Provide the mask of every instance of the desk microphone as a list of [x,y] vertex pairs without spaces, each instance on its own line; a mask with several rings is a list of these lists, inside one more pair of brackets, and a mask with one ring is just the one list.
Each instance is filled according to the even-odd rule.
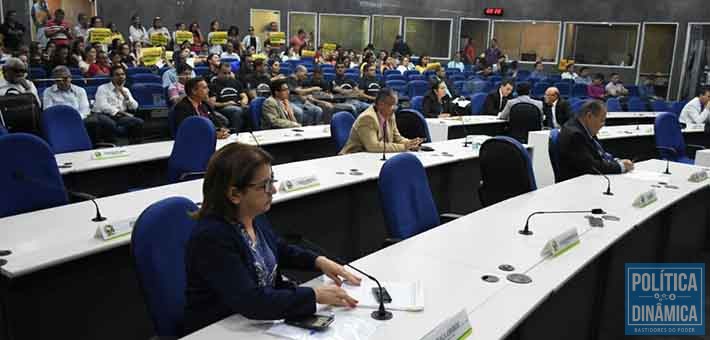
[[[669,147],[660,146],[656,146],[656,149],[669,152],[677,159],[679,155],[675,148]],[[666,156],[666,166],[665,170],[662,174],[670,175],[671,173],[669,170],[670,159]]]
[[465,120],[465,116],[463,114],[461,117],[462,127],[464,131],[464,141],[463,146],[466,147],[470,146],[473,142],[474,141],[469,141],[467,137],[469,135]]
[[383,149],[381,161],[385,161],[387,160],[386,155],[386,151],[387,135],[387,131],[386,131],[383,126]]
[[309,248],[351,268],[376,283],[379,289],[379,302],[380,304],[378,310],[372,312],[371,317],[376,320],[383,321],[392,319],[393,314],[385,309],[384,302],[383,288],[378,280],[374,277],[368,274],[335,256],[332,256],[322,248],[316,244],[300,235],[288,235],[286,238],[291,242],[295,244],[302,244]]
[[540,214],[557,214],[580,213],[591,213],[596,215],[605,214],[604,210],[600,208],[596,208],[589,210],[576,210],[562,211],[537,211],[532,213],[527,217],[524,229],[519,230],[519,234],[529,236],[534,233],[529,229],[529,221],[532,216]]
[[104,221],[107,219],[102,216],[100,212],[99,207],[96,201],[96,197],[90,194],[86,193],[72,191],[65,188],[53,185],[27,176],[20,172],[16,171],[12,173],[12,177],[16,180],[32,184],[37,185],[55,190],[59,190],[64,191],[70,195],[82,199],[87,200],[91,200],[95,206],[96,210],[96,216],[91,221],[98,222]]
[[601,172],[595,167],[591,167],[596,173],[604,177],[607,181],[607,188],[605,192],[602,194],[607,195],[613,195],[610,188],[610,181],[609,177],[605,175]]

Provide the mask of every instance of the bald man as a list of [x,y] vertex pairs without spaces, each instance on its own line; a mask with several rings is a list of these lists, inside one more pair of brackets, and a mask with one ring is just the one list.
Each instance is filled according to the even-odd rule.
[[561,98],[559,89],[555,87],[550,87],[545,91],[544,98],[543,112],[544,116],[543,125],[550,128],[561,128],[569,118],[573,116],[573,114],[569,103]]

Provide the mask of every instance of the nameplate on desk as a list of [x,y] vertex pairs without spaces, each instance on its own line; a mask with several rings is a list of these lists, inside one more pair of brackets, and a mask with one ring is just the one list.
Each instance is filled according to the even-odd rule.
[[657,201],[657,195],[655,189],[650,190],[640,194],[639,196],[635,198],[633,203],[633,207],[640,208],[642,208],[651,204],[656,201]]
[[688,179],[688,181],[692,182],[697,183],[707,180],[708,178],[707,172],[703,170],[702,170],[692,173]]
[[292,192],[321,185],[316,175],[312,175],[308,176],[291,179],[285,180],[281,183],[280,190],[286,192]]
[[453,316],[444,321],[422,338],[420,340],[460,340],[465,339],[472,335],[472,329],[465,308]]
[[96,238],[106,241],[129,234],[131,233],[135,223],[135,219],[130,219],[126,220],[117,221],[109,222],[101,222],[97,228],[95,235]]
[[112,149],[106,149],[96,150],[92,151],[91,158],[93,160],[103,160],[124,157],[126,157],[130,155],[129,151],[125,149],[121,148],[114,148]]
[[547,242],[543,248],[540,254],[544,257],[551,256],[555,257],[560,255],[580,243],[579,235],[576,228],[570,228]]

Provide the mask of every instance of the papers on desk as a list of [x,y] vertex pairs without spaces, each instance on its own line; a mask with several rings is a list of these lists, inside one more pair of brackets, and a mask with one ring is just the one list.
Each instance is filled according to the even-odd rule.
[[667,175],[660,172],[654,172],[635,169],[623,175],[625,176],[634,179],[645,181],[660,182],[666,182],[666,183],[670,181],[670,175]]
[[[386,289],[393,301],[385,304],[386,308],[391,310],[410,311],[420,311],[424,309],[424,300],[422,284],[418,281],[412,282],[387,282],[381,281],[382,286]],[[376,309],[380,307],[371,289],[378,287],[375,282],[364,277],[361,282],[360,286],[355,286],[344,284],[341,286],[350,296],[359,301],[358,308],[369,308]],[[333,283],[328,279],[327,285]]]
[[461,108],[465,108],[472,102],[462,97],[459,97],[451,101],[459,107]]
[[310,339],[325,340],[367,340],[373,335],[378,325],[376,321],[368,317],[362,317],[355,315],[350,315],[343,313],[339,313],[335,315],[335,319],[331,325],[324,331],[315,331],[288,325],[282,322],[276,324],[267,330],[266,333],[274,336],[297,340],[306,340]]

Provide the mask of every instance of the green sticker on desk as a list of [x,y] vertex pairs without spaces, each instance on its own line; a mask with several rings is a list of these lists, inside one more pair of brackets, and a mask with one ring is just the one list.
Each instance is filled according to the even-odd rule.
[[469,338],[473,332],[465,309],[463,309],[452,317],[445,320],[441,323],[433,330],[423,337],[421,340],[461,340]]
[[131,154],[126,149],[120,148],[115,148],[117,149],[96,150],[92,152],[91,156],[92,160],[102,160],[118,158],[127,157]]

